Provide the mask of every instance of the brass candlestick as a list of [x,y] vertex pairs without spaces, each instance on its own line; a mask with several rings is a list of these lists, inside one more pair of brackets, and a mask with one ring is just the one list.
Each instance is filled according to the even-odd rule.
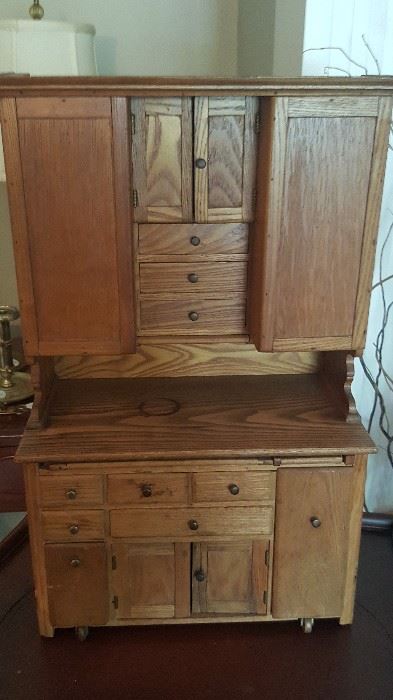
[[30,375],[23,372],[15,371],[13,358],[10,322],[19,318],[19,312],[15,307],[9,306],[0,306],[0,412],[8,412],[7,407],[11,404],[25,401],[33,396],[33,388],[31,382]]

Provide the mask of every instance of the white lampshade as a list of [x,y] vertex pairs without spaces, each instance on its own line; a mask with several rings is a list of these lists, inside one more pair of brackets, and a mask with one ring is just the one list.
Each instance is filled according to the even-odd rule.
[[[97,71],[94,40],[95,30],[94,25],[42,20],[11,20],[0,20],[0,73],[27,73],[33,76],[97,75]],[[5,180],[3,151],[1,146],[0,151],[0,180]]]

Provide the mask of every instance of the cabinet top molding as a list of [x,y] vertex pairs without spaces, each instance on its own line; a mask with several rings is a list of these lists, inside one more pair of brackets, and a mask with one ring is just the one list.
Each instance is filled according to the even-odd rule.
[[393,76],[365,76],[354,78],[326,77],[287,78],[265,77],[246,78],[198,77],[153,77],[149,76],[103,77],[30,77],[23,75],[9,74],[0,76],[0,97],[46,95],[76,95],[141,96],[146,95],[157,96],[196,95],[200,94],[207,95],[252,95],[267,96],[278,95],[282,96],[327,95],[334,93],[336,95],[393,95]]

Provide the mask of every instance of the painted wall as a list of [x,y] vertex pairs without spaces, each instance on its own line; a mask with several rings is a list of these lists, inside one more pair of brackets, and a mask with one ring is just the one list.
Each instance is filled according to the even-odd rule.
[[238,27],[238,71],[240,76],[267,76],[273,74],[275,23],[275,0],[239,0]]
[[302,55],[305,11],[306,0],[275,0],[275,22],[274,39],[273,76],[290,76],[295,77],[301,75],[302,67]]
[[[367,0],[321,0],[307,0],[305,23],[304,48],[338,46],[358,63],[363,65],[372,74],[378,73],[376,64],[362,39],[363,35],[380,63],[382,73],[393,74],[393,0],[379,0],[371,3]],[[393,470],[388,463],[386,448],[387,442],[377,425],[381,411],[377,410],[371,434],[379,449],[378,454],[370,457],[366,490],[366,504],[371,511],[393,511]],[[304,75],[343,75],[342,71],[347,71],[354,75],[361,75],[365,70],[353,64],[337,50],[308,51],[304,54],[303,71]],[[391,150],[388,157],[374,277],[374,284],[379,280],[379,266],[382,244],[393,221],[393,153]],[[377,369],[374,344],[381,325],[383,312],[381,290],[378,286],[372,294],[367,341],[364,356],[365,361],[375,378]],[[372,389],[357,359],[354,386],[355,399],[364,424],[367,428],[374,396]],[[386,332],[383,360],[388,375],[393,376],[393,308]],[[393,231],[385,248],[382,269],[382,277],[393,274]],[[390,431],[393,431],[393,393],[382,379],[381,384],[390,423]],[[385,284],[386,304],[393,302],[393,279]]]

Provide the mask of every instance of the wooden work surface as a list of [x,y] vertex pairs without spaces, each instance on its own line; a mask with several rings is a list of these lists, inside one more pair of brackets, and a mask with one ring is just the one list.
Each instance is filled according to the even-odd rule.
[[17,454],[18,461],[97,461],[134,459],[248,457],[283,455],[335,455],[374,452],[373,444],[362,425],[346,423],[328,397],[319,375],[255,377],[201,377],[175,378],[62,380],[56,385],[50,411],[50,421],[47,429],[26,431]]

